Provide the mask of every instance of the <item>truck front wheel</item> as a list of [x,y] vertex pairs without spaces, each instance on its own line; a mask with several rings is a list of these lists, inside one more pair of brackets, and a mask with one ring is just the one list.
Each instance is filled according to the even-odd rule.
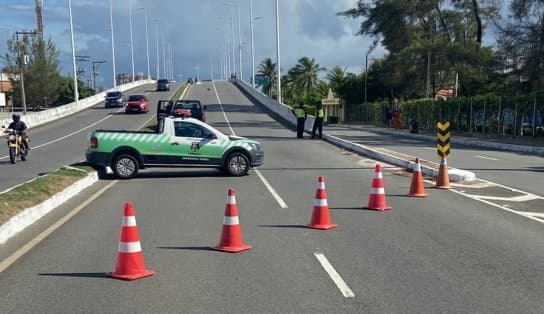
[[112,167],[113,172],[121,179],[127,179],[132,178],[137,175],[138,171],[138,162],[135,157],[129,154],[121,154],[115,158]]
[[250,163],[248,157],[244,153],[238,152],[233,152],[227,157],[225,166],[228,173],[233,176],[242,176],[248,173],[250,167]]

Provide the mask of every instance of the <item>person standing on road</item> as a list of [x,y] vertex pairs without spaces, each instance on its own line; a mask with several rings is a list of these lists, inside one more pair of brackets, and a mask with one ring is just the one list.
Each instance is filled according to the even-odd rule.
[[303,106],[303,102],[300,102],[298,106],[293,108],[292,112],[295,116],[297,119],[297,138],[303,138],[304,129],[305,123],[306,117],[307,119],[307,114]]
[[321,101],[317,101],[319,102],[316,102],[316,110],[315,114],[316,114],[312,131],[312,138],[316,138],[315,137],[316,130],[318,130],[319,137],[321,140],[322,136],[322,130],[324,115],[324,109],[323,109]]

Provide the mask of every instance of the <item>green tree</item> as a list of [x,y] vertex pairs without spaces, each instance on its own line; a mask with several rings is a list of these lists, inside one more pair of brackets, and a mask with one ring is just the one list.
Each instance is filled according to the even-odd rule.
[[374,38],[373,47],[379,43],[385,47],[389,52],[380,68],[390,69],[382,79],[388,91],[384,96],[391,97],[398,94],[423,96],[429,87],[431,92],[443,87],[453,86],[457,73],[464,92],[471,93],[485,88],[490,76],[496,69],[497,57],[489,47],[482,47],[482,37],[485,30],[486,22],[491,20],[497,15],[498,9],[497,0],[451,0],[407,1],[390,0],[380,1],[376,0],[368,1],[358,0],[356,8],[337,13],[338,15],[353,18],[363,18],[358,34]]
[[[5,56],[9,68],[13,69],[18,73],[23,70],[26,100],[29,107],[45,106],[51,103],[55,103],[58,97],[58,85],[60,77],[59,70],[59,53],[54,44],[50,39],[46,41],[40,36],[35,36],[23,35],[18,42],[15,34],[7,43],[8,50]],[[19,79],[12,78],[11,81],[13,88],[18,91],[21,87],[21,83]],[[20,92],[14,92],[14,102],[21,104],[21,96]],[[23,61],[25,55],[29,55],[29,63],[25,64]]]
[[510,3],[510,16],[502,25],[498,25],[499,31],[499,43],[507,62],[507,67],[513,71],[510,73],[518,78],[513,81],[526,82],[523,84],[531,92],[544,87],[544,2],[540,0],[512,0]]
[[346,78],[347,68],[343,68],[338,65],[337,65],[330,69],[326,76],[330,84],[333,91],[338,92],[338,87],[342,82]]
[[263,75],[268,78],[267,82],[262,88],[262,92],[272,98],[273,90],[273,86],[276,86],[276,81],[277,81],[276,77],[277,69],[276,63],[272,62],[271,58],[265,58],[260,64],[258,70],[258,74]]
[[296,87],[300,90],[304,90],[308,95],[312,90],[317,84],[318,82],[318,74],[322,71],[326,71],[326,68],[322,67],[316,62],[314,58],[303,57],[298,60],[298,63],[288,72],[291,78]]

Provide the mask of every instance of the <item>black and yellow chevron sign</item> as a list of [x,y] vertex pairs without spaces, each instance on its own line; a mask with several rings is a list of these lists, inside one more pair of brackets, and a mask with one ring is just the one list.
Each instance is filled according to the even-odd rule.
[[449,120],[445,122],[437,122],[437,153],[440,158],[448,158],[450,154],[450,137],[451,139],[450,125]]

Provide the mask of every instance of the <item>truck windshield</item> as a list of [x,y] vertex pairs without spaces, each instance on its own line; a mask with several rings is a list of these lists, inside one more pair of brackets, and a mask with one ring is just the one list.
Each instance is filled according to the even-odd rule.
[[201,107],[200,103],[196,102],[181,102],[179,101],[175,103],[174,108],[175,109],[188,109],[197,110],[201,109]]

